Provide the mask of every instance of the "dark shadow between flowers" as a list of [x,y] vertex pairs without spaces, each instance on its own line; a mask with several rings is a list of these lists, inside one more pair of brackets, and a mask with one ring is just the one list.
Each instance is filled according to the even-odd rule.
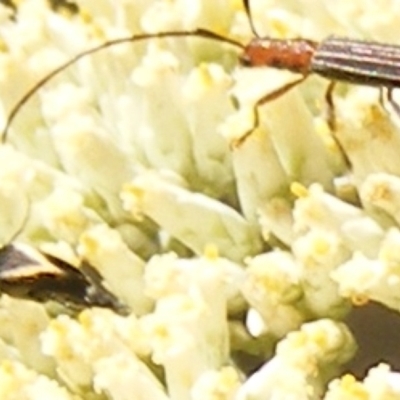
[[354,308],[345,321],[354,335],[358,345],[358,350],[355,356],[347,366],[346,364],[346,370],[361,379],[365,377],[368,369],[383,362],[389,364],[392,370],[400,371],[400,314],[379,304],[372,302],[364,306]]

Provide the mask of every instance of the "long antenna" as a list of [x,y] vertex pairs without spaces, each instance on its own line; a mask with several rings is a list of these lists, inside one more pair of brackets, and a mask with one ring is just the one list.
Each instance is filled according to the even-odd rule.
[[113,46],[125,43],[142,41],[154,38],[183,37],[201,37],[222,42],[227,43],[244,51],[244,45],[235,40],[205,29],[197,29],[192,31],[169,31],[156,33],[132,35],[132,36],[116,39],[105,42],[97,46],[81,52],[66,62],[62,64],[37,82],[20,98],[12,108],[8,115],[6,124],[1,133],[1,142],[4,144],[7,140],[10,127],[18,113],[37,91],[53,78],[81,59],[87,56]]
[[256,38],[260,38],[260,36],[257,31],[255,27],[254,22],[251,15],[250,4],[250,0],[243,0],[243,3],[245,10],[250,26],[250,28],[253,34]]

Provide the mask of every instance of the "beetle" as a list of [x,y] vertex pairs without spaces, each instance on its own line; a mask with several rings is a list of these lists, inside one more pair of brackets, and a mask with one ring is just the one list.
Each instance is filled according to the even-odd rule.
[[400,86],[400,47],[395,45],[330,36],[319,42],[303,38],[285,40],[259,36],[254,26],[250,9],[250,0],[242,0],[254,37],[249,43],[245,44],[212,31],[200,28],[192,31],[170,31],[155,33],[139,34],[108,41],[90,49],[83,51],[55,69],[29,89],[12,108],[8,116],[6,124],[2,132],[2,143],[6,142],[11,124],[21,109],[37,91],[56,76],[83,58],[108,48],[126,43],[133,43],[156,39],[176,37],[184,38],[191,37],[197,37],[217,41],[231,45],[240,51],[238,58],[238,65],[246,68],[263,67],[282,69],[301,74],[301,77],[278,88],[256,100],[254,107],[254,122],[248,131],[243,134],[236,144],[241,144],[259,124],[258,111],[259,107],[278,98],[301,83],[313,73],[331,80],[325,95],[328,107],[328,124],[334,131],[335,127],[335,117],[333,99],[333,92],[336,82],[340,81],[355,84],[379,87],[381,91],[380,99],[382,104],[384,96],[400,116],[400,108],[393,98],[393,89]]

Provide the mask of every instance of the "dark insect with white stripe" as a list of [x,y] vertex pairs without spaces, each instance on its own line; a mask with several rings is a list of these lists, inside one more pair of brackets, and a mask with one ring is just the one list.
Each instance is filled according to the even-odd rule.
[[[37,250],[27,244],[15,244],[14,240],[19,235],[23,228],[22,226],[13,236],[9,244],[0,249],[0,294],[6,294],[12,297],[40,302],[54,301],[72,310],[78,311],[88,307],[95,307],[108,308],[122,315],[128,314],[129,310],[110,292],[103,286],[102,278],[95,268],[85,261],[77,268],[57,257]],[[27,218],[25,218],[24,226]]]
[[84,261],[78,269],[58,258],[42,252],[38,252],[25,246],[10,244],[0,249],[0,293],[5,293],[12,297],[42,302],[55,301],[68,308],[77,311],[89,307],[97,307],[108,308],[123,315],[128,312],[127,308],[120,303],[118,299],[103,286],[101,277],[95,269],[89,264]]
[[385,97],[400,116],[400,106],[393,100],[393,89],[400,87],[400,46],[367,41],[355,40],[347,38],[329,37],[319,42],[301,38],[288,40],[259,37],[253,24],[250,9],[249,0],[243,0],[244,7],[252,30],[255,36],[247,45],[205,29],[199,29],[191,31],[171,31],[152,34],[141,34],[109,41],[79,54],[50,73],[30,89],[16,104],[11,110],[2,133],[2,143],[6,142],[9,129],[15,117],[27,101],[44,85],[54,77],[82,58],[113,46],[129,42],[137,42],[157,38],[184,37],[199,37],[229,44],[241,50],[238,60],[238,64],[243,67],[266,67],[286,70],[303,75],[299,79],[288,83],[258,99],[254,106],[254,123],[250,130],[243,135],[236,144],[240,144],[259,124],[257,109],[262,105],[274,100],[281,96],[302,82],[311,74],[316,74],[331,80],[325,95],[328,106],[328,122],[333,130],[335,126],[335,118],[332,94],[335,84],[339,81],[362,85],[374,86],[380,88],[381,92],[380,101]]

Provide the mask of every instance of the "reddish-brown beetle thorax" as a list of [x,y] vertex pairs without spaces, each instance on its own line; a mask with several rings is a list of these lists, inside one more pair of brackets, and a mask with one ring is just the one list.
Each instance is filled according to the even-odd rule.
[[282,40],[280,39],[261,39],[257,38],[252,40],[249,45],[246,46],[244,51],[240,58],[241,65],[255,67],[262,66],[287,70],[305,75],[309,73],[310,63],[318,43],[303,39]]

